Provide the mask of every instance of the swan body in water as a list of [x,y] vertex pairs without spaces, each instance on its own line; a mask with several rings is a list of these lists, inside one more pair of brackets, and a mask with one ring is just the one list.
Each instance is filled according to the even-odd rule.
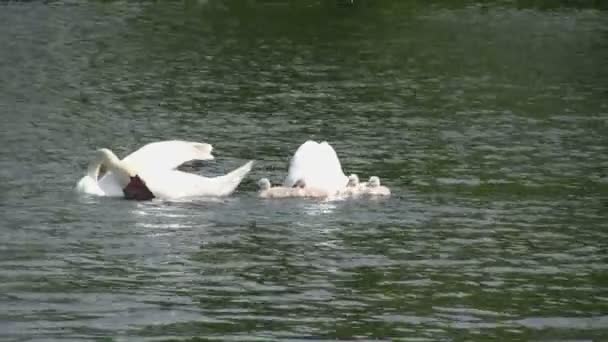
[[[252,160],[237,169],[225,175],[217,177],[206,177],[177,170],[178,166],[190,160],[210,160],[214,158],[211,152],[213,147],[209,144],[175,140],[157,142],[146,145],[121,160],[110,149],[100,149],[96,151],[95,158],[88,166],[87,173],[76,185],[76,191],[82,193],[101,196],[124,197],[128,199],[145,200],[155,198],[171,199],[200,196],[225,196],[232,193],[251,169],[253,162]],[[99,171],[102,166],[108,170],[100,179]]]
[[297,197],[320,198],[327,198],[329,193],[309,187],[307,187],[304,181],[298,180],[293,187],[277,186],[273,187],[267,178],[263,178],[258,181],[258,185],[260,189],[259,193],[259,197],[266,198],[278,198]]
[[310,188],[326,192],[331,195],[345,188],[348,180],[342,169],[339,159],[334,149],[326,141],[319,143],[309,140],[299,147],[291,159],[287,177],[286,177],[283,185],[287,187],[292,187],[298,181],[302,181]]

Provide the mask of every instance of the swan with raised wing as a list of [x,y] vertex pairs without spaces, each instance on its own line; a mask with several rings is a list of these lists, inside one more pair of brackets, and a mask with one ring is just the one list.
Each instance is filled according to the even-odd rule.
[[[251,169],[253,160],[225,175],[216,177],[206,177],[177,170],[178,166],[190,160],[210,160],[214,158],[211,152],[213,148],[210,144],[176,140],[151,143],[146,145],[121,160],[109,149],[100,149],[96,151],[94,160],[89,164],[86,175],[80,179],[76,186],[76,191],[82,193],[103,196],[124,197],[128,199],[147,200],[154,198],[173,199],[188,197],[209,196],[225,196],[232,193]],[[108,171],[99,179],[99,173],[102,166]]]

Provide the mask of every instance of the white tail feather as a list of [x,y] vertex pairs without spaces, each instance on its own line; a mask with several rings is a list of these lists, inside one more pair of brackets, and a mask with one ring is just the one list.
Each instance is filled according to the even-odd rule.
[[249,173],[253,165],[253,161],[249,161],[249,162],[227,174],[226,175],[215,178],[218,182],[222,184],[222,189],[224,193],[220,196],[230,195],[234,191],[241,182],[245,176]]

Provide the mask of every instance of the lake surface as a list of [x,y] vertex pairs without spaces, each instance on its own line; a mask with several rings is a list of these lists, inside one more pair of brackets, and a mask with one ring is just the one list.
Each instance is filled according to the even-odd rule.
[[[554,1],[501,1],[480,5],[465,1],[359,1],[350,6],[347,1],[209,1],[162,2],[86,1],[0,3],[0,340],[15,341],[104,339],[122,341],[184,339],[251,341],[339,339],[425,341],[608,341],[608,11],[600,6],[556,6]],[[193,172],[216,176],[255,158],[254,169],[232,197],[181,202],[141,202],[79,196],[72,191],[96,148],[107,147],[123,156],[146,143],[168,138],[212,143],[217,160],[188,167]],[[290,155],[307,139],[327,140],[336,148],[346,173],[379,177],[394,193],[389,199],[324,202],[298,199],[278,201],[257,199],[255,181],[264,176],[279,184],[285,176]]]

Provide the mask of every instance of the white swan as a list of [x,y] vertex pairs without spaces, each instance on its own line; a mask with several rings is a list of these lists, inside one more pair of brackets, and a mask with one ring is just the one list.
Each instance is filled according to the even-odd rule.
[[[217,177],[205,177],[176,170],[179,165],[191,160],[208,160],[213,159],[211,152],[213,147],[209,144],[174,140],[152,143],[144,146],[121,160],[109,149],[103,149],[97,150],[95,159],[90,163],[86,175],[76,184],[76,191],[83,193],[102,196],[123,196],[130,199],[150,199],[155,197],[169,199],[198,196],[226,196],[233,192],[244,177],[250,170],[253,162],[251,161],[226,175]],[[102,178],[98,179],[101,165],[108,170]]]
[[[122,162],[127,163],[134,169],[153,169],[172,170],[187,161],[194,160],[207,160],[214,159],[211,153],[213,147],[209,144],[184,141],[173,140],[150,143],[144,146],[124,158]],[[117,175],[109,169],[99,180],[99,173],[100,167],[104,164],[104,160],[112,158],[113,153],[105,148],[97,151],[95,159],[89,165],[87,173],[78,183],[76,188],[79,192],[104,196],[111,196],[118,197],[123,196],[123,186],[121,186]]]
[[288,174],[284,182],[284,186],[291,187],[299,180],[305,182],[306,186],[330,194],[334,194],[344,188],[348,182],[348,179],[344,173],[337,155],[334,149],[326,142],[319,143],[309,140],[300,146],[296,151],[290,162]]
[[276,198],[299,197],[324,198],[328,196],[326,192],[308,187],[306,187],[305,182],[299,179],[293,187],[278,186],[272,187],[270,182],[267,178],[263,178],[258,181],[258,185],[260,189],[258,196],[264,198]]

